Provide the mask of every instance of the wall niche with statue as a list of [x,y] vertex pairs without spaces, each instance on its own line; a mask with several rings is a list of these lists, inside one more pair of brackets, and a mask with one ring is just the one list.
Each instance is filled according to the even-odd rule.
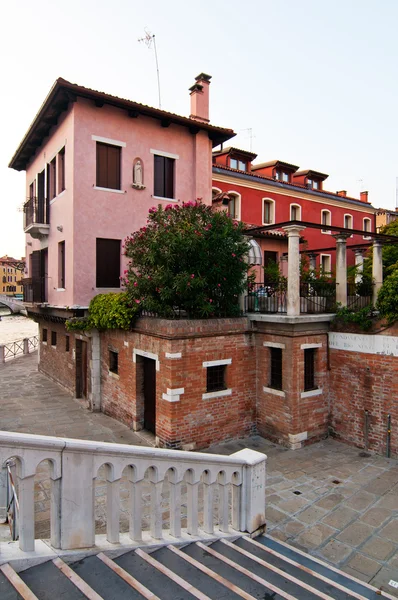
[[132,186],[134,189],[141,190],[145,189],[144,180],[144,170],[142,158],[136,157],[133,162],[133,178]]

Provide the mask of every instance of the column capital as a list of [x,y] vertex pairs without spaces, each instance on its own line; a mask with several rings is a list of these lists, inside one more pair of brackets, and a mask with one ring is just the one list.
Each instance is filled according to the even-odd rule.
[[361,248],[356,248],[358,249],[354,249],[354,252],[356,256],[363,256],[363,255],[365,251],[365,249]]
[[336,238],[336,242],[341,243],[346,243],[346,241],[351,235],[351,234],[343,232],[340,232],[336,234],[332,234],[332,236],[335,240]]
[[318,252],[308,252],[306,253],[309,258],[316,258],[321,254]]
[[283,227],[282,229],[287,232],[289,237],[296,237],[300,235],[300,231],[304,230],[306,226],[299,225],[295,225],[291,224],[293,225],[288,225]]
[[382,241],[378,239],[374,238],[376,239],[373,239],[373,247],[381,247],[382,245]]

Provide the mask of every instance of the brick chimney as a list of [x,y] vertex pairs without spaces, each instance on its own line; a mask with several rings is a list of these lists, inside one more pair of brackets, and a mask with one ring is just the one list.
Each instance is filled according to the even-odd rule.
[[190,118],[204,122],[209,122],[209,88],[211,76],[204,73],[201,73],[195,78],[196,82],[190,89],[191,105],[191,111]]
[[361,192],[360,193],[360,201],[368,203],[369,202],[368,197],[368,191],[363,191]]
[[341,197],[347,197],[347,191],[345,190],[340,190],[342,191],[337,191],[336,194]]

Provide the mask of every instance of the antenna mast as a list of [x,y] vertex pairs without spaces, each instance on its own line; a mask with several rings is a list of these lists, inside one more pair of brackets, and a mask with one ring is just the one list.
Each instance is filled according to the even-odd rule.
[[138,42],[143,42],[147,45],[148,49],[151,49],[153,43],[156,65],[157,76],[158,90],[158,96],[159,110],[161,107],[161,103],[160,82],[160,78],[158,62],[157,51],[156,47],[155,34],[151,34],[150,32],[145,29],[145,37],[138,39]]
[[242,132],[248,132],[248,136],[250,140],[250,151],[252,151],[253,139],[255,137],[253,134],[253,129],[251,128],[241,129]]

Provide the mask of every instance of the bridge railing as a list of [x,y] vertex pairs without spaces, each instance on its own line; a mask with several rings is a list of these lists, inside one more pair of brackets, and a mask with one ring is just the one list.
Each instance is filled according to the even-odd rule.
[[[190,536],[205,537],[209,535],[221,537],[227,533],[245,532],[250,533],[263,529],[265,522],[266,455],[247,448],[228,456],[135,446],[93,441],[67,439],[10,432],[0,432],[0,468],[11,459],[15,460],[17,477],[16,485],[19,501],[19,546],[22,551],[33,552],[35,548],[34,480],[37,468],[44,460],[50,463],[50,515],[51,543],[53,547],[70,550],[96,546],[95,523],[95,486],[99,471],[104,466],[106,473],[106,536],[109,543],[117,545],[120,541],[121,481],[127,479],[129,511],[129,539],[133,542],[143,542],[143,508],[150,495],[150,513],[149,534],[152,541],[173,538],[188,540]],[[170,529],[164,530],[162,520],[166,511]]]
[[0,344],[0,364],[12,359],[19,355],[28,354],[33,351],[37,349],[38,345],[38,336],[33,336],[33,337],[15,341],[8,343],[4,344]]

